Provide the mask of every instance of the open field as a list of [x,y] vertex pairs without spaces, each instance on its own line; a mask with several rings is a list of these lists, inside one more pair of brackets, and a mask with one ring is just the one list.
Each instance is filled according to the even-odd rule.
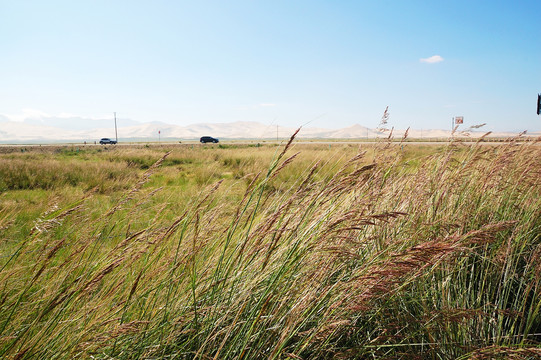
[[378,358],[411,359],[541,358],[541,148],[538,141],[508,140],[492,147],[458,142],[429,145],[380,141],[369,143],[230,143],[216,145],[168,144],[112,146],[33,146],[0,148],[0,358],[13,359],[93,358],[98,359],[352,359]]

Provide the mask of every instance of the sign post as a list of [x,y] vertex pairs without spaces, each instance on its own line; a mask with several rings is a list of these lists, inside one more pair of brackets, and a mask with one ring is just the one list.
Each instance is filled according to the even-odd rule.
[[463,121],[464,117],[462,116],[455,116],[457,117],[453,117],[452,122],[452,126],[451,131],[452,135],[454,131],[456,125],[461,124],[463,124]]
[[537,115],[540,115],[541,113],[541,94],[538,94],[537,105]]

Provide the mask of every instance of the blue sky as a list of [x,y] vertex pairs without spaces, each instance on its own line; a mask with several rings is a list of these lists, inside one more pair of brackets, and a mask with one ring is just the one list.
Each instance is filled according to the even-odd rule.
[[0,114],[16,121],[31,116],[76,116],[88,118],[111,117],[115,110],[119,117],[143,122],[158,121],[182,125],[207,122],[255,121],[294,127],[310,122],[311,127],[339,128],[357,124],[376,128],[386,105],[390,112],[389,124],[398,128],[449,129],[453,116],[464,116],[466,126],[487,122],[486,130],[503,131],[541,131],[541,118],[535,114],[537,93],[541,93],[541,1],[416,1],[280,1],[158,1],[118,1],[0,0]]

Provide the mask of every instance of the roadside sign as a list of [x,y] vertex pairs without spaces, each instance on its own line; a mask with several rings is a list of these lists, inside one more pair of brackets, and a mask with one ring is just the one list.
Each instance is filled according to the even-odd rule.
[[455,124],[463,124],[463,116],[458,116],[456,117],[455,118]]

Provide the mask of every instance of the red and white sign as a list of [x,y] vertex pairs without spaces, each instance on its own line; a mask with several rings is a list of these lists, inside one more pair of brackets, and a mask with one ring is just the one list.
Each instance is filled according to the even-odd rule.
[[463,116],[458,116],[456,117],[455,118],[455,124],[463,124]]

